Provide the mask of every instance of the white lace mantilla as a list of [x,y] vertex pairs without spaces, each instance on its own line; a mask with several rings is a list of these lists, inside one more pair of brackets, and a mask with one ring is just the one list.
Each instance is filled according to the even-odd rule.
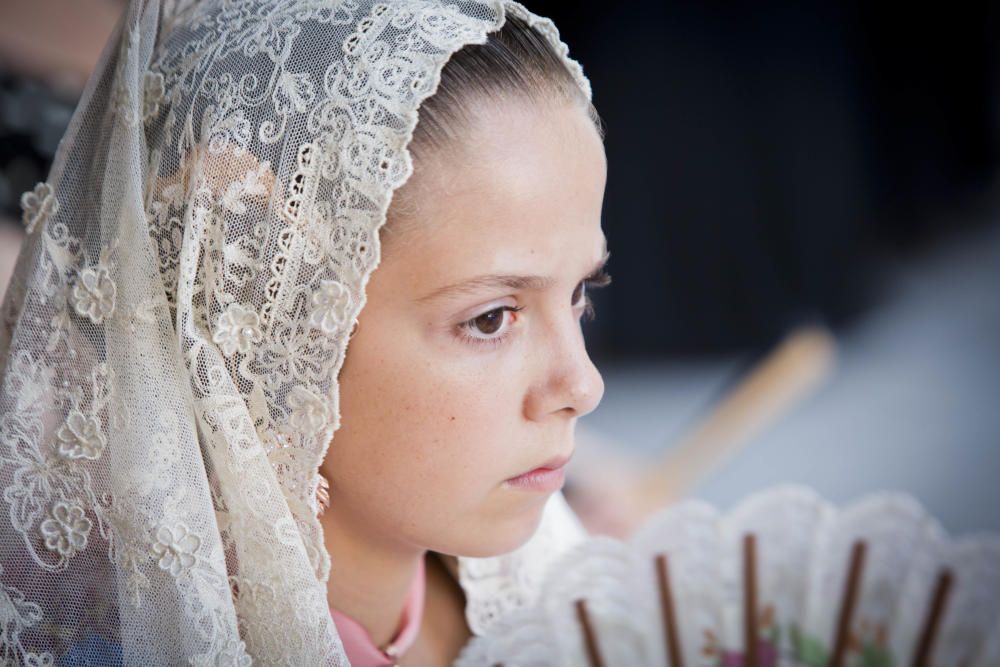
[[[0,493],[3,499],[0,550],[0,663],[45,665],[67,660],[130,664],[347,665],[327,604],[325,587],[330,565],[316,513],[317,470],[340,423],[338,378],[349,336],[365,303],[365,285],[380,259],[379,231],[394,191],[413,173],[409,143],[420,102],[435,92],[446,59],[465,44],[481,43],[511,15],[523,17],[551,40],[589,100],[591,87],[551,23],[516,3],[497,0],[167,0],[133,0],[84,92],[48,178],[20,199],[28,235],[3,304],[0,326]],[[551,499],[538,532],[521,550],[493,559],[460,559],[460,582],[467,592],[469,625],[478,634],[507,612],[533,601],[540,572],[552,557],[583,534],[559,493]]]

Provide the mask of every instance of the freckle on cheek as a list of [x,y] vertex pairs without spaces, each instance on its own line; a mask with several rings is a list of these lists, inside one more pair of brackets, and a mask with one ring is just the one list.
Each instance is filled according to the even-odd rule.
[[450,421],[453,421],[457,418],[454,416],[450,416]]

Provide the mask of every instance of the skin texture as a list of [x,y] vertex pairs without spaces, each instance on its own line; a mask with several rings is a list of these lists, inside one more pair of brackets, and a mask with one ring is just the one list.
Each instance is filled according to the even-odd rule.
[[[417,163],[414,175],[393,199],[406,218],[383,233],[382,260],[367,284],[367,298],[340,374],[341,421],[321,470],[330,482],[330,507],[321,518],[333,566],[328,589],[330,603],[365,626],[378,646],[392,638],[418,561],[429,551],[482,558],[512,551],[527,541],[537,528],[549,493],[519,489],[503,483],[557,455],[572,454],[576,419],[596,408],[605,387],[585,348],[580,321],[584,308],[582,280],[605,260],[605,240],[600,224],[607,163],[599,134],[578,104],[511,101],[479,105],[465,145],[436,163]],[[552,280],[542,289],[497,286],[425,301],[436,289],[486,274],[538,275]],[[460,324],[503,306],[524,308],[519,313],[499,312],[464,330]],[[477,345],[474,338],[501,338],[499,345]]]

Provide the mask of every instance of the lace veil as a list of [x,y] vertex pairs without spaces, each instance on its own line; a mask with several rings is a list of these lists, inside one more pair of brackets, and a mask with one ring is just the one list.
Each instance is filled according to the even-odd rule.
[[[518,15],[549,38],[589,100],[590,86],[551,22],[505,0],[200,0],[196,2],[133,0],[102,56],[62,142],[48,180],[21,198],[28,234],[3,305],[0,333],[0,508],[0,661],[4,664],[102,664],[348,665],[325,599],[330,566],[317,517],[318,467],[339,425],[337,377],[351,332],[365,301],[365,284],[379,260],[379,234],[392,194],[413,172],[408,147],[420,102],[435,91],[441,69],[452,53],[500,28],[508,15]],[[551,497],[538,532],[519,551],[493,558],[459,558],[459,578],[468,598],[467,619],[478,634],[508,610],[532,602],[535,582],[550,559],[585,535],[560,493]]]

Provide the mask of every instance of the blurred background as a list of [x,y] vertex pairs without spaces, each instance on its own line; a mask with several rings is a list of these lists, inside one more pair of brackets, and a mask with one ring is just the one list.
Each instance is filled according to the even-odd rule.
[[[973,0],[947,6],[860,2],[695,1],[606,3],[526,1],[528,8],[553,19],[593,84],[595,104],[605,121],[609,174],[604,213],[613,285],[593,294],[598,319],[585,325],[589,348],[606,381],[605,401],[583,420],[565,494],[593,531],[621,535],[652,505],[696,496],[725,509],[752,492],[783,482],[806,484],[841,506],[877,491],[903,491],[916,497],[954,535],[1000,527],[1000,3]],[[3,0],[0,9],[0,290],[14,266],[21,238],[19,196],[44,177],[90,71],[125,4],[123,0]]]

